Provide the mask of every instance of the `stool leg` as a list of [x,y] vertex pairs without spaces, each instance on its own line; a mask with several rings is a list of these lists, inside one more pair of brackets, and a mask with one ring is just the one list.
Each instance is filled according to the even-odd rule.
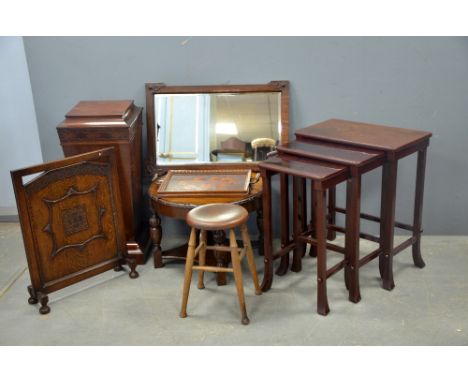
[[183,290],[182,303],[180,315],[181,318],[185,318],[187,315],[186,311],[191,281],[192,275],[192,268],[195,256],[196,236],[196,229],[192,228],[189,241],[187,254],[185,267],[184,282]]
[[[200,234],[200,242],[202,245],[199,252],[199,264],[200,266],[204,266],[206,261],[206,231],[201,229]],[[198,275],[198,289],[203,289],[205,288],[204,283],[204,272],[203,270],[199,270]]]
[[315,198],[316,202],[314,207],[315,213],[316,241],[317,239],[317,310],[320,315],[327,315],[329,312],[329,308],[327,294],[327,288],[326,284],[327,280],[326,242],[326,213],[325,209],[326,205],[326,192],[322,190],[314,190]]
[[234,230],[230,228],[230,240],[231,258],[233,270],[234,277],[237,291],[242,319],[241,323],[245,325],[249,324],[249,319],[247,316],[245,301],[243,286],[243,280],[238,248]]
[[241,225],[241,231],[243,243],[244,248],[245,248],[248,266],[253,280],[256,295],[262,294],[258,279],[254,257],[250,239],[246,224]]

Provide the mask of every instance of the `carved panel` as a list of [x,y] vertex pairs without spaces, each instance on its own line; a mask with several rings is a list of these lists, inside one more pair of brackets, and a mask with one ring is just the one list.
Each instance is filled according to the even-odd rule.
[[[43,202],[47,205],[49,213],[48,221],[43,231],[51,235],[53,244],[50,256],[54,257],[62,251],[72,248],[78,248],[81,252],[87,244],[94,240],[107,238],[103,232],[102,218],[106,209],[99,205],[96,200],[98,185],[97,183],[89,189],[84,191],[77,191],[74,187],[70,187],[64,195],[58,199],[50,200],[43,198]],[[88,220],[98,223],[90,225]]]
[[74,207],[63,210],[61,218],[65,236],[69,236],[75,233],[85,230],[89,227],[85,205],[81,204]]
[[[40,312],[44,314],[49,312],[46,299],[47,294],[113,268],[119,270],[126,259],[131,267],[130,278],[138,277],[135,261],[128,257],[124,240],[125,234],[115,159],[114,150],[110,148],[14,171],[12,174],[31,281],[29,302],[33,304],[39,302],[42,306]],[[23,179],[38,174],[40,174],[26,184]]]

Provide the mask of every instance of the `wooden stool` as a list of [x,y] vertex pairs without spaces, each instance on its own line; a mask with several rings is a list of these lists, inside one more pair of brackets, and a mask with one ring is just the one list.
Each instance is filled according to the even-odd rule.
[[[242,318],[242,324],[247,325],[249,321],[246,310],[243,286],[241,264],[240,262],[246,254],[249,269],[253,279],[256,294],[260,296],[261,292],[258,280],[251,243],[246,224],[248,217],[248,213],[246,209],[237,205],[226,203],[215,203],[197,207],[191,210],[187,215],[186,220],[188,225],[192,227],[188,247],[185,269],[182,303],[180,317],[185,318],[187,315],[186,311],[192,275],[192,270],[198,270],[198,288],[203,290],[204,284],[203,280],[205,271],[218,272],[233,272],[239,301]],[[205,265],[205,260],[206,250],[213,250],[231,253],[232,268],[212,266]],[[214,246],[207,246],[206,241],[206,231],[215,231],[229,229],[229,247],[216,245]],[[238,248],[234,227],[241,226],[241,231],[244,248]],[[196,248],[196,230],[200,229],[200,237],[199,244]],[[199,266],[194,266],[194,261],[197,255],[199,255]]]

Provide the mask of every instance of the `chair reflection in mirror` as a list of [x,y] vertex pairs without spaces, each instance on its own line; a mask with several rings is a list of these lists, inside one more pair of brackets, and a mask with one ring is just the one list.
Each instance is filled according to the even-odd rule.
[[250,157],[248,150],[248,144],[241,140],[236,137],[232,137],[220,142],[220,148],[212,150],[211,154],[213,155],[214,161],[221,162],[233,162],[246,161],[247,157]]
[[253,150],[253,161],[260,161],[266,159],[268,153],[274,151],[276,148],[276,143],[274,139],[268,138],[257,138],[251,141],[251,146]]

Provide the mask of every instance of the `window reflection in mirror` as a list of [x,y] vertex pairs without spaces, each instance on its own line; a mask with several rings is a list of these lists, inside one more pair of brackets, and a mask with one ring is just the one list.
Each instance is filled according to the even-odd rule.
[[262,160],[268,151],[273,150],[280,140],[281,134],[281,92],[255,92],[249,93],[154,94],[155,121],[158,127],[157,142],[157,163],[162,164],[175,164],[221,162],[248,162]]

